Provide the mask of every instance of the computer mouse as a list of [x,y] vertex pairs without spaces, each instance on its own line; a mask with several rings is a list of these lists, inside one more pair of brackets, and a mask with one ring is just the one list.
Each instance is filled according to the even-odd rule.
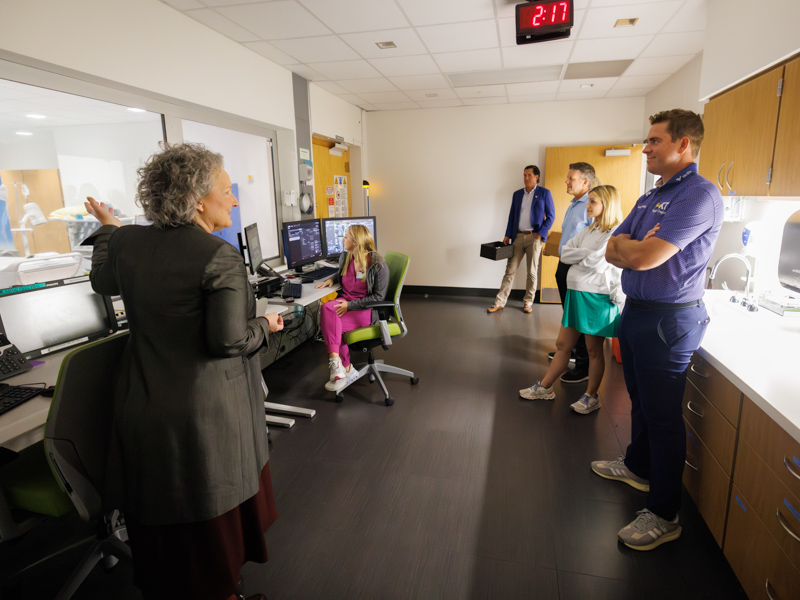
[[46,397],[53,397],[55,390],[55,386],[49,386],[40,392],[40,395]]
[[282,299],[287,303],[292,303],[294,302],[294,298],[292,297],[287,297]]

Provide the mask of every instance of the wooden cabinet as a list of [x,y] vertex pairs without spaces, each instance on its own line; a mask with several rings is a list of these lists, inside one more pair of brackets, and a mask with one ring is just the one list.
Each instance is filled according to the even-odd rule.
[[687,432],[687,455],[683,478],[683,482],[719,545],[723,547],[737,441],[741,398],[741,392],[716,369],[695,353],[689,367],[682,408]]
[[800,145],[800,58],[786,65],[782,65],[711,100],[704,109],[705,138],[700,150],[699,173],[719,186],[722,195],[741,196],[795,196],[800,194],[800,174],[796,168],[796,155]]

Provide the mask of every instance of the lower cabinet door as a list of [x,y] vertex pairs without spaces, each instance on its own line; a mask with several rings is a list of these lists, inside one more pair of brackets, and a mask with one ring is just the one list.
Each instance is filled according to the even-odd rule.
[[783,552],[735,484],[731,496],[724,553],[750,600],[797,600],[800,596],[800,575]]

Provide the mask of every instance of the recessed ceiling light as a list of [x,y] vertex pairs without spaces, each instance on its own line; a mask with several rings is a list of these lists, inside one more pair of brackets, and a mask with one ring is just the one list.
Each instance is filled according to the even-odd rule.
[[438,94],[436,93],[429,93],[424,95],[427,97],[432,98],[438,97]]
[[385,42],[377,42],[376,45],[381,49],[390,49],[395,48],[397,47],[395,43],[391,41],[387,41]]
[[46,117],[45,115],[33,114],[27,114],[26,117],[33,119],[46,119]]
[[30,136],[34,134],[31,132],[20,131],[16,132],[17,135],[26,136]]
[[581,84],[580,87],[581,88],[585,89],[592,88],[594,84],[587,83],[585,84]]
[[615,23],[614,27],[631,27],[635,26],[639,19],[637,18],[629,18],[625,19],[618,19]]
[[128,108],[128,111],[136,113],[141,113],[146,112],[146,110],[138,108]]

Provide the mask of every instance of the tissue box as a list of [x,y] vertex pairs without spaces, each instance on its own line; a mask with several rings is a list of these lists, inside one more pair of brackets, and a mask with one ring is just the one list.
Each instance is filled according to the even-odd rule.
[[501,260],[510,258],[513,254],[513,245],[505,245],[500,241],[495,242],[485,243],[481,245],[480,256],[492,260]]

